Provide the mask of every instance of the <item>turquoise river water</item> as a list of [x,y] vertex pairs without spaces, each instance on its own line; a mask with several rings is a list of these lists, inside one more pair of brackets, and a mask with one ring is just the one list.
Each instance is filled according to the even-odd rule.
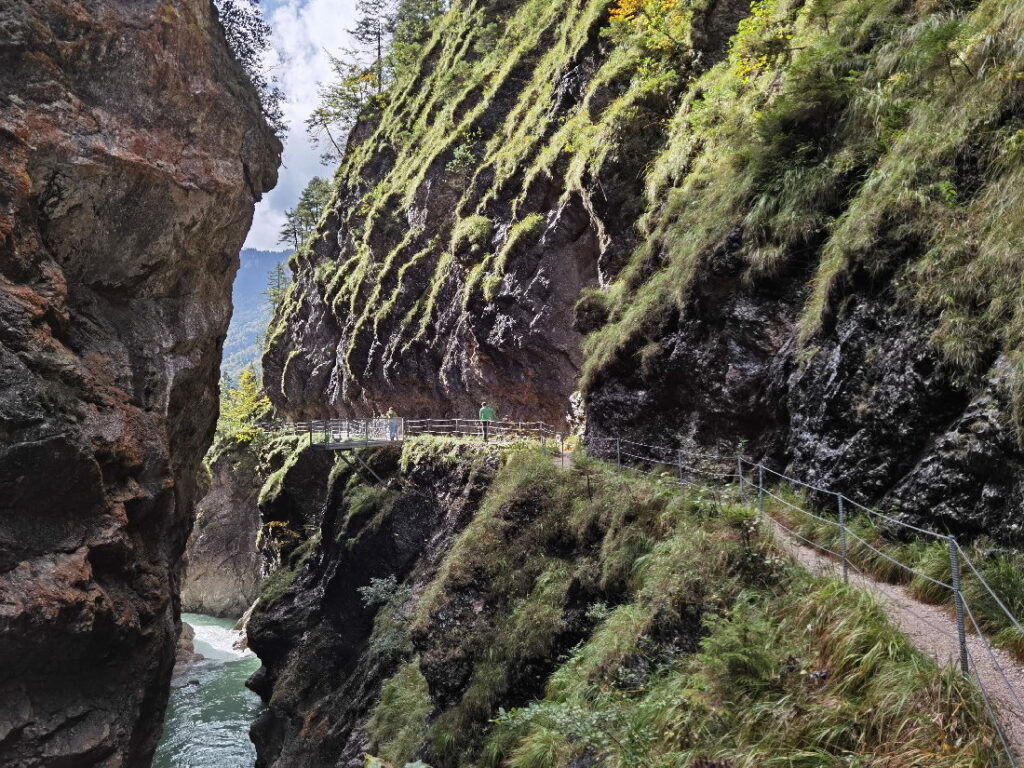
[[196,614],[182,614],[182,620],[195,628],[195,651],[206,657],[174,680],[162,738],[155,755],[153,768],[251,768],[255,761],[255,750],[248,736],[249,727],[262,707],[258,697],[244,687],[244,680],[259,668],[259,660],[249,651],[240,652],[233,647],[241,634],[230,629],[235,622]]

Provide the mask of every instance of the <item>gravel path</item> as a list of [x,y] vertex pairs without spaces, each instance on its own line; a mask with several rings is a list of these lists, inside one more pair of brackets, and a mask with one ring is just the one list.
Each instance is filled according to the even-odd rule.
[[[889,616],[890,621],[902,631],[918,649],[930,655],[941,664],[959,664],[959,646],[955,619],[942,607],[923,603],[911,597],[904,587],[881,582],[851,569],[849,576],[850,583],[871,592]],[[972,668],[996,711],[1007,741],[1015,752],[1016,766],[1024,768],[1024,666],[1003,650],[989,647],[983,639],[975,634],[968,634],[967,641]],[[813,573],[836,573],[839,565],[833,558],[796,540],[777,522],[773,521],[782,547],[798,562]]]

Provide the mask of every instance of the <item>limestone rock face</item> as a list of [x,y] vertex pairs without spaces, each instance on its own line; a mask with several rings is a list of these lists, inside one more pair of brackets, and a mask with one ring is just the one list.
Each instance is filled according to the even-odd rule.
[[231,56],[209,0],[95,0],[9,0],[0,6],[0,657],[0,766],[146,766],[159,736],[177,640],[180,560],[191,523],[195,478],[216,418],[218,360],[230,312],[231,284],[256,199],[275,183],[281,146],[265,122],[249,80]]
[[257,537],[261,522],[257,499],[261,483],[252,462],[229,454],[222,454],[213,463],[210,489],[196,505],[196,522],[187,545],[187,564],[181,590],[182,609],[186,611],[233,618],[241,617],[257,597],[263,570],[263,560],[257,548]]
[[[1024,198],[1017,195],[1021,156],[1003,138],[1018,135],[1021,95],[978,49],[963,78],[985,92],[899,70],[921,88],[892,98],[890,108],[922,131],[902,132],[899,147],[859,95],[888,88],[891,53],[905,49],[905,63],[929,56],[923,37],[911,56],[906,32],[945,22],[938,9],[893,5],[884,33],[864,35],[860,5],[841,0],[847,25],[804,30],[796,4],[773,21],[810,36],[774,64],[749,53],[750,30],[765,19],[742,0],[716,0],[693,8],[681,49],[641,42],[606,2],[455,2],[421,51],[423,64],[362,114],[339,168],[336,195],[316,234],[291,260],[296,285],[278,313],[263,367],[270,397],[281,412],[299,418],[364,415],[394,407],[405,417],[468,417],[484,398],[504,417],[584,427],[589,449],[601,453],[615,436],[674,449],[686,448],[733,457],[739,452],[912,520],[966,536],[988,533],[1004,544],[1022,545],[1024,385],[1019,322],[1009,308],[1024,305],[1016,263]],[[999,12],[967,10],[979,38],[1015,51],[1022,22],[1006,1]],[[959,129],[935,128],[934,114],[962,116]]]
[[[278,411],[297,419],[373,415],[393,407],[407,417],[475,418],[482,399],[491,402],[500,418],[546,422],[565,428],[583,359],[583,331],[573,319],[581,291],[613,279],[636,244],[635,225],[644,204],[642,170],[662,142],[663,105],[642,102],[628,108],[636,121],[613,151],[573,179],[565,156],[546,164],[531,154],[500,158],[501,148],[523,143],[522,130],[540,147],[574,114],[601,114],[624,91],[624,82],[607,72],[612,48],[602,38],[606,7],[594,18],[586,2],[547,6],[523,40],[510,23],[500,44],[509,48],[509,64],[498,73],[479,67],[480,84],[446,107],[448,90],[494,41],[476,40],[484,27],[469,6],[456,4],[440,42],[430,44],[425,66],[379,115],[369,109],[350,136],[333,205],[312,242],[294,257],[295,285],[272,330],[263,363],[267,392]],[[724,55],[726,34],[712,26],[741,17],[747,5],[739,0],[717,0],[697,15],[694,44],[699,49],[688,66],[701,71]],[[503,28],[516,11],[500,0],[485,0],[479,11]],[[569,38],[562,59],[546,57],[554,39]],[[455,130],[449,113],[474,115],[471,125]],[[478,51],[454,58],[440,53],[448,44]],[[545,116],[534,129],[521,127],[526,112]]]

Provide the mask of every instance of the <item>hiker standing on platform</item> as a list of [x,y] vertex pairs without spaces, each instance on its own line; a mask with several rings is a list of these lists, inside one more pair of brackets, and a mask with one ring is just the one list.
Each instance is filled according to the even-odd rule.
[[397,414],[393,408],[390,407],[386,415],[387,420],[387,429],[388,439],[392,441],[396,440],[398,431],[399,421]]
[[490,421],[491,423],[494,419],[494,411],[485,400],[479,412],[479,419],[481,423],[484,443],[488,441]]

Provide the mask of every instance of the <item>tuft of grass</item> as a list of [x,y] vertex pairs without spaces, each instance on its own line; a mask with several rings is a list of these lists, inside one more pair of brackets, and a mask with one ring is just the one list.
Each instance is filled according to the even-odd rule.
[[296,547],[280,566],[265,579],[259,597],[259,606],[261,610],[268,609],[277,603],[291,587],[307,562],[312,556],[321,541],[321,536],[319,532]]
[[480,215],[474,215],[459,220],[453,229],[451,247],[455,253],[465,248],[471,253],[480,254],[486,247],[493,231],[493,224],[488,217]]
[[433,706],[425,679],[420,671],[418,658],[413,658],[404,664],[383,685],[380,698],[371,715],[367,727],[374,748],[384,759],[401,766],[414,758],[424,740],[427,730],[426,720]]

